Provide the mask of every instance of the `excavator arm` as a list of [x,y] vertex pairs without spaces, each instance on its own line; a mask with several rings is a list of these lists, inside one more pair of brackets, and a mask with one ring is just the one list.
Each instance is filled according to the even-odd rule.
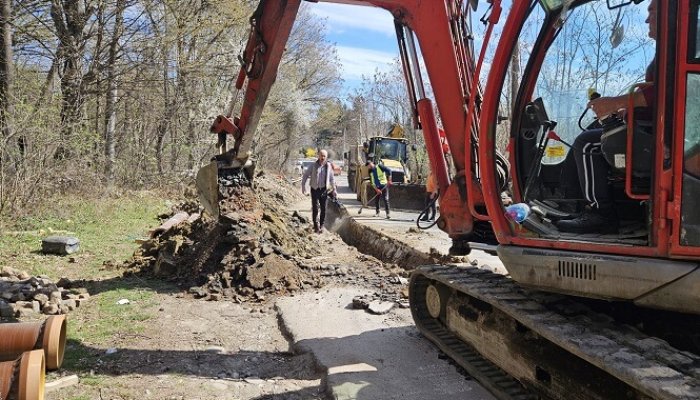
[[[219,185],[226,185],[250,183],[253,177],[254,165],[250,152],[255,131],[271,88],[276,79],[279,64],[299,9],[302,0],[261,0],[256,10],[250,19],[250,29],[248,41],[243,53],[239,58],[241,65],[233,89],[233,93],[225,114],[217,117],[209,130],[218,136],[218,153],[211,162],[197,173],[196,184],[201,202],[209,216],[218,217],[220,196]],[[243,99],[239,114],[234,117],[234,110],[242,93]],[[234,141],[232,148],[228,149],[227,140],[231,136]]]
[[[392,14],[394,18],[401,58],[414,116],[414,126],[422,130],[431,164],[441,195],[441,221],[437,224],[455,240],[467,241],[472,239],[474,219],[474,201],[481,201],[481,190],[475,181],[477,174],[476,162],[467,149],[475,147],[480,95],[478,88],[478,69],[471,43],[472,39],[466,16],[477,6],[474,0],[329,0],[324,2],[383,8]],[[250,20],[251,24],[248,42],[240,58],[241,67],[234,86],[233,95],[224,115],[218,116],[211,127],[211,132],[218,135],[218,155],[198,174],[197,185],[202,203],[212,216],[218,216],[219,185],[238,184],[252,180],[253,165],[250,150],[256,128],[271,87],[275,81],[279,64],[302,0],[262,0]],[[456,172],[452,180],[439,133],[438,119],[444,130]],[[424,66],[417,59],[419,46],[436,103],[427,96],[422,79]],[[500,10],[500,0],[490,0],[495,9]],[[233,146],[227,147],[227,138],[234,138]],[[233,110],[240,103],[240,111]]]

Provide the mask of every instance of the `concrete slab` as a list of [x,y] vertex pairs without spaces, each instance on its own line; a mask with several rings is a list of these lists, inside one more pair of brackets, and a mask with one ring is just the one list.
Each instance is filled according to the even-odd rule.
[[331,398],[339,400],[400,400],[495,399],[476,382],[458,373],[455,367],[438,357],[438,350],[419,333],[413,324],[409,310],[395,309],[384,315],[372,315],[363,310],[352,309],[352,297],[368,293],[361,290],[346,288],[333,288],[294,297],[280,298],[276,305],[283,325],[289,333],[295,346],[300,350],[311,352],[328,375],[325,383]]

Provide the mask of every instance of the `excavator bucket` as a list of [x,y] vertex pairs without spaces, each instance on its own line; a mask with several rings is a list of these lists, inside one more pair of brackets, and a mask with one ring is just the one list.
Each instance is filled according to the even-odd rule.
[[200,202],[208,215],[218,220],[220,213],[219,201],[233,192],[224,189],[226,188],[245,186],[252,186],[256,163],[250,159],[246,160],[243,164],[237,167],[226,166],[229,164],[215,159],[209,164],[199,170],[196,177],[196,186]]
[[218,171],[218,161],[212,161],[211,163],[201,168],[198,172],[196,178],[196,186],[200,202],[204,208],[207,214],[214,218],[218,218],[219,214],[219,194]]

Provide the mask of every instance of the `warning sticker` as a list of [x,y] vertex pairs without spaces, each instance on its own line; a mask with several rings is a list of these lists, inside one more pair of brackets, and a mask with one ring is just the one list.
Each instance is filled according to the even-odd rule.
[[546,155],[549,157],[561,157],[565,156],[566,150],[565,152],[565,147],[562,145],[555,145],[553,146],[548,146],[546,149]]
[[614,157],[614,163],[616,168],[620,169],[625,168],[626,164],[626,159],[625,154],[615,154]]

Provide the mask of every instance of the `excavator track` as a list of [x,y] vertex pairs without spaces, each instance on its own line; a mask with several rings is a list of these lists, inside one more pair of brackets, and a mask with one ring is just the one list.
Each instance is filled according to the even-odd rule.
[[[419,330],[499,398],[529,398],[533,393],[542,398],[565,399],[700,399],[700,357],[696,354],[676,349],[663,340],[647,335],[632,327],[617,323],[609,316],[595,312],[583,304],[565,296],[525,290],[508,277],[473,267],[436,265],[420,267],[413,272],[410,284],[410,300],[413,317]],[[474,351],[489,360],[487,370],[500,371],[504,376],[491,372],[480,373],[477,367],[487,365],[475,357],[465,355],[465,349]],[[513,387],[514,379],[521,384]]]

